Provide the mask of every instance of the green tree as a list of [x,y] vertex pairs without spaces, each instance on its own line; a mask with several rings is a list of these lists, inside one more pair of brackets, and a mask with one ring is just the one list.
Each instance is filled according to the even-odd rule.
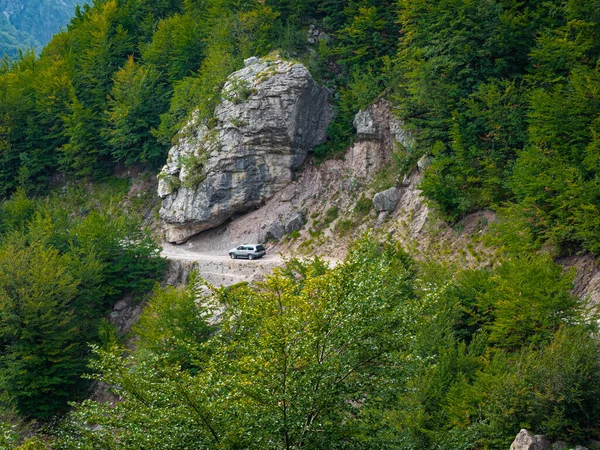
[[0,251],[0,350],[2,357],[0,364],[0,388],[13,398],[18,412],[27,418],[48,419],[58,412],[65,411],[67,401],[77,397],[82,391],[83,386],[80,376],[84,372],[87,350],[84,343],[79,340],[73,304],[76,298],[79,281],[68,272],[68,257],[59,255],[56,250],[48,250],[38,246],[26,247],[18,243],[5,245]]
[[123,68],[114,75],[114,82],[108,102],[109,143],[112,148],[111,153],[115,161],[123,161],[127,166],[140,161],[151,163],[154,167],[158,165],[166,158],[166,152],[164,146],[158,143],[151,133],[151,129],[158,126],[160,119],[160,115],[167,107],[165,87],[159,83],[159,73],[151,66],[144,67],[137,64],[131,56]]
[[[392,246],[362,241],[343,264],[330,268],[318,259],[311,262],[291,261],[286,268],[255,287],[240,285],[214,292],[208,297],[190,295],[194,286],[189,286],[179,300],[174,300],[170,292],[157,294],[141,322],[144,339],[141,353],[123,357],[121,348],[102,353],[98,366],[103,380],[119,387],[119,393],[125,401],[113,408],[87,401],[73,416],[64,435],[64,449],[83,444],[93,449],[108,445],[112,448],[179,448],[189,446],[190,442],[210,448],[245,448],[249,447],[283,448],[341,446],[354,442],[352,418],[360,413],[361,405],[375,400],[386,371],[394,364],[389,355],[407,338],[406,327],[413,324],[412,286],[414,275],[409,258]],[[217,332],[197,340],[188,331],[191,318],[179,318],[180,305],[187,309],[195,302],[208,305],[223,303],[226,308]],[[81,426],[87,420],[104,426],[90,434]],[[172,363],[181,349],[189,355],[179,361],[192,361],[184,366]],[[159,311],[169,311],[164,319],[155,314]]]
[[152,41],[142,47],[143,62],[154,65],[167,79],[171,85],[187,76],[192,76],[200,67],[205,54],[206,43],[204,39],[207,34],[202,18],[197,18],[190,14],[181,15],[177,14],[161,21],[152,37]]

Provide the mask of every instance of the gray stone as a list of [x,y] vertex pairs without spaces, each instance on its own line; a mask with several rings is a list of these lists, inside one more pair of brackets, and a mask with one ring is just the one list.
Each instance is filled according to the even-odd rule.
[[382,225],[389,217],[390,213],[387,211],[383,211],[379,213],[375,224],[377,227]]
[[364,110],[358,112],[354,119],[353,124],[356,131],[358,140],[373,141],[385,141],[391,144],[396,143],[400,144],[405,150],[410,152],[414,146],[414,140],[410,132],[407,131],[404,122],[395,117],[392,111],[392,105],[384,99],[380,99]]
[[281,201],[284,202],[288,202],[294,199],[296,195],[296,186],[297,185],[293,184],[289,186],[282,192],[281,197]]
[[303,65],[285,60],[249,59],[246,67],[230,76],[222,91],[223,101],[216,107],[210,129],[193,118],[180,133],[178,144],[171,148],[168,160],[159,177],[159,194],[163,200],[160,214],[165,230],[167,242],[181,243],[198,233],[220,225],[235,215],[257,208],[292,181],[294,171],[302,165],[309,151],[326,139],[325,130],[332,118],[327,89],[317,84]]
[[587,445],[590,450],[600,450],[600,441],[596,440],[591,440],[589,441],[588,441]]
[[280,240],[285,234],[285,228],[280,222],[275,222],[269,226],[265,232],[262,241],[264,242],[273,240],[276,241]]
[[575,448],[575,450],[588,450],[588,448],[580,445],[577,445]]
[[367,110],[360,111],[356,115],[353,122],[354,127],[356,130],[357,138],[360,140],[381,140],[383,137],[382,133],[377,122],[374,118],[372,114],[370,109],[365,109]]
[[389,122],[390,131],[396,142],[403,146],[406,150],[411,151],[414,146],[414,141],[413,137],[410,132],[406,131],[404,122],[394,118]]
[[113,306],[114,311],[121,311],[128,307],[128,303],[124,300],[120,300]]
[[432,157],[428,155],[424,155],[418,160],[417,164],[418,168],[420,171],[424,171],[430,165],[432,161]]
[[295,231],[299,230],[304,226],[305,222],[305,217],[301,212],[297,212],[286,222],[285,229],[285,233],[289,234]]
[[563,441],[558,441],[553,444],[552,445],[552,450],[564,450],[568,448],[567,444]]
[[258,57],[254,56],[244,60],[244,65],[247,66],[248,66],[259,63],[260,61]]
[[322,40],[328,43],[330,42],[330,38],[329,35],[323,32],[321,32],[318,37],[319,40]]
[[317,44],[321,40],[322,40],[328,43],[330,41],[330,37],[324,32],[318,28],[312,23],[309,27],[307,37],[307,42],[310,44]]
[[376,194],[373,199],[373,203],[375,210],[379,212],[384,211],[393,211],[395,208],[399,199],[399,193],[396,187],[391,188]]
[[525,429],[521,429],[520,431],[511,445],[510,450],[551,450],[551,442],[544,436],[538,435],[534,435],[530,433]]

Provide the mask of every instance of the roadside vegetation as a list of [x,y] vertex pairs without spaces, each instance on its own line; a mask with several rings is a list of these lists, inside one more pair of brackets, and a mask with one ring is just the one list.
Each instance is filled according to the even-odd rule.
[[[291,448],[422,449],[507,449],[520,427],[529,427],[554,439],[582,442],[595,436],[600,413],[600,347],[595,338],[597,323],[569,292],[573,278],[545,256],[507,256],[496,269],[464,270],[433,263],[417,263],[392,243],[381,244],[365,237],[354,245],[347,258],[333,268],[317,258],[309,261],[292,260],[262,283],[206,290],[200,278],[192,277],[186,287],[155,291],[137,327],[140,340],[134,351],[118,345],[94,347],[93,378],[109,384],[123,401],[114,406],[88,400],[78,405],[46,442],[53,449]],[[219,324],[209,325],[217,304],[227,306]]]

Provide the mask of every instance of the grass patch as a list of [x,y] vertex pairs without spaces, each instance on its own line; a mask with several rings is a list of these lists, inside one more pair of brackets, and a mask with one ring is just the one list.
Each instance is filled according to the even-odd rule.
[[325,213],[324,220],[324,226],[328,226],[339,217],[339,210],[337,206],[332,206],[332,207],[328,209]]
[[345,219],[341,219],[343,220],[338,221],[335,228],[336,233],[340,235],[344,235],[355,228],[356,226],[355,222],[351,220]]
[[372,199],[369,198],[362,195],[357,202],[354,208],[354,213],[357,215],[361,216],[365,216],[370,213],[371,209],[373,208],[373,204]]

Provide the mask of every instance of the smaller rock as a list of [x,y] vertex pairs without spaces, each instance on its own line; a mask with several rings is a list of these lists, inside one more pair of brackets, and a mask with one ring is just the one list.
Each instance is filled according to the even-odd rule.
[[432,161],[432,157],[428,155],[424,155],[417,161],[417,166],[420,171],[424,171],[431,163]]
[[373,198],[373,203],[374,207],[378,212],[385,211],[393,211],[395,208],[399,199],[399,193],[397,187],[393,187],[382,192],[377,193]]
[[401,182],[401,186],[405,187],[409,187],[411,183],[410,177],[408,175],[404,175]]
[[128,307],[128,303],[124,300],[120,300],[113,306],[114,311],[121,311]]
[[260,62],[260,60],[258,57],[254,56],[251,57],[244,60],[244,65],[247,67]]
[[294,185],[290,185],[282,192],[281,197],[281,201],[284,202],[288,202],[292,200],[296,195],[296,186]]
[[552,446],[552,450],[564,450],[568,448],[567,444],[563,441],[556,441]]
[[358,140],[382,140],[382,134],[380,130],[369,109],[363,111],[359,111],[356,115],[354,119],[353,124],[356,130]]
[[304,215],[300,212],[296,212],[292,217],[292,218],[288,220],[285,226],[285,233],[289,234],[295,231],[299,230],[303,227],[305,223],[305,219]]
[[195,244],[190,242],[190,243],[187,244],[188,249],[195,249]]
[[389,216],[390,213],[387,211],[384,211],[380,212],[376,220],[375,226],[381,226]]
[[323,42],[328,43],[330,42],[330,38],[329,35],[323,32],[320,32],[318,38],[319,41],[325,41]]
[[285,234],[285,230],[283,226],[280,222],[274,222],[265,230],[264,236],[262,240],[263,242],[270,241],[279,241]]
[[577,445],[575,448],[575,450],[588,450],[588,448],[580,445]]
[[403,147],[410,152],[415,145],[413,136],[406,128],[403,121],[394,118],[390,122],[390,131],[395,141]]
[[521,429],[521,430],[511,445],[510,450],[552,450],[551,443],[545,436],[538,435],[534,435],[530,433],[525,429]]

